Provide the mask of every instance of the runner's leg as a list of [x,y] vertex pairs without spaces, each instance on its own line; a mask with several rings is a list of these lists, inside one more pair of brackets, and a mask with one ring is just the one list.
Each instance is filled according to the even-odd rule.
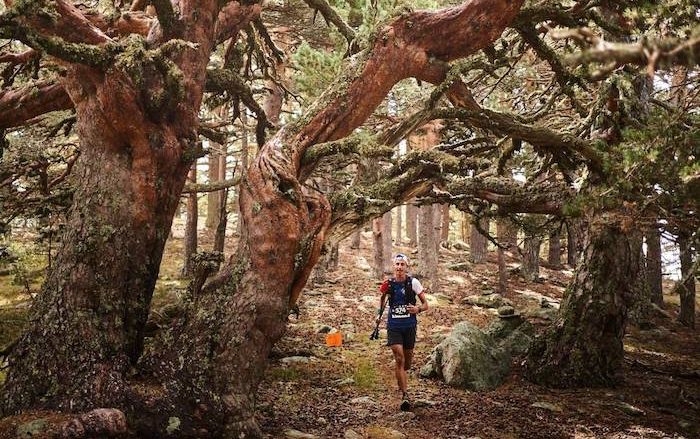
[[406,392],[407,388],[407,377],[404,363],[405,359],[403,346],[400,343],[391,345],[392,352],[394,356],[395,362],[395,373],[399,389],[403,392]]

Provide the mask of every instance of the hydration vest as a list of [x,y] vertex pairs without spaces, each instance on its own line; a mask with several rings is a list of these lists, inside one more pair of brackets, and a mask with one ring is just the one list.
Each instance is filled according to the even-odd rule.
[[[407,303],[412,305],[416,305],[416,295],[412,288],[412,276],[407,276],[403,284]],[[391,307],[393,306],[393,302],[395,291],[395,286],[401,284],[393,278],[389,279],[390,284],[389,305]]]

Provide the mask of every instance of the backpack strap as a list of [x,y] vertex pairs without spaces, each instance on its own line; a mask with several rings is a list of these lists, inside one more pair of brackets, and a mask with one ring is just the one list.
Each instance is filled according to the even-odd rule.
[[406,298],[408,303],[414,305],[417,303],[415,292],[413,291],[412,284],[412,277],[408,276],[405,282],[405,290]]

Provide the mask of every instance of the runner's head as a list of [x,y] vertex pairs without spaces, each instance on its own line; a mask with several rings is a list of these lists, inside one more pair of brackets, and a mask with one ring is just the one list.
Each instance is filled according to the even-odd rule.
[[399,278],[403,278],[406,274],[408,270],[410,263],[409,258],[405,254],[399,253],[393,257],[394,273],[395,277]]

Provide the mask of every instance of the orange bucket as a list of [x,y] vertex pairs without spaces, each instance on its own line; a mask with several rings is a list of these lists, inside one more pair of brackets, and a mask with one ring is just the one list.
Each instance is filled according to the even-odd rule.
[[338,347],[342,345],[342,334],[339,332],[334,332],[336,333],[331,333],[327,334],[325,339],[326,345],[326,346],[331,347]]

